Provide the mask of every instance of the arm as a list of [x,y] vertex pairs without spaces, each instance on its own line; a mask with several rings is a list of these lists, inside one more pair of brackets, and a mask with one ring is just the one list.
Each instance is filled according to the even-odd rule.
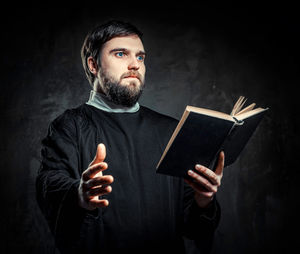
[[79,220],[83,215],[77,204],[77,198],[76,191],[79,185],[80,179],[80,173],[78,168],[79,160],[78,150],[76,142],[76,133],[72,119],[69,114],[65,114],[52,122],[49,127],[47,136],[43,139],[41,152],[42,158],[40,169],[36,181],[36,186],[37,200],[43,213],[48,222],[50,228],[54,235],[56,235],[61,224],[60,224],[71,210],[73,211],[72,216]]
[[[76,132],[72,131],[71,118],[67,116],[62,116],[53,121],[49,127],[47,136],[42,140],[42,149],[41,153],[42,157],[41,166],[36,181],[36,185],[37,201],[49,224],[51,231],[55,234],[58,225],[58,221],[64,211],[64,204],[69,207],[77,208],[76,205],[76,190],[79,185],[79,170],[77,167],[79,158],[78,157],[78,151],[76,143]],[[75,209],[76,215],[80,216],[80,209]]]
[[212,247],[214,236],[215,231],[218,226],[220,219],[221,213],[221,209],[218,202],[215,196],[212,201],[208,207],[204,208],[200,208],[197,204],[194,198],[194,190],[187,184],[185,184],[185,194],[184,227],[184,235],[188,238],[194,241],[199,250],[201,250],[201,253],[209,253]]
[[[111,176],[102,176],[102,170],[107,169],[107,164],[103,162],[104,158],[102,152],[97,150],[97,154],[87,169],[81,174],[82,170],[79,167],[81,161],[78,141],[77,126],[70,112],[56,119],[49,127],[47,136],[42,142],[42,157],[41,166],[36,181],[36,186],[37,200],[44,215],[55,238],[58,245],[61,249],[67,246],[77,247],[73,243],[77,243],[83,223],[90,215],[94,217],[98,216],[98,209],[95,208],[104,206],[107,201],[96,199],[101,195],[105,194],[111,191],[111,187],[105,186],[102,187],[98,185],[110,184],[113,180]],[[98,155],[103,157],[102,162],[101,159]],[[93,205],[91,199],[95,200]]]
[[185,224],[186,234],[189,238],[194,239],[199,249],[203,250],[205,254],[208,253],[212,246],[214,233],[219,223],[220,217],[220,207],[217,201],[216,196],[217,191],[220,186],[223,173],[224,163],[224,153],[221,151],[215,172],[205,167],[198,165],[195,168],[197,172],[190,173],[191,178],[185,180]]

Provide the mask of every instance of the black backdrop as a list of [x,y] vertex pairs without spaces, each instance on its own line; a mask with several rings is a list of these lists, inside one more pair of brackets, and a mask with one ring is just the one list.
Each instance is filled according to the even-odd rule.
[[[214,253],[262,253],[266,251],[275,253],[290,250],[297,240],[297,234],[291,231],[299,228],[297,208],[299,204],[298,191],[298,118],[299,113],[297,87],[299,80],[297,63],[299,54],[299,20],[294,6],[271,6],[215,7],[204,5],[171,5],[163,7],[147,1],[141,7],[128,3],[113,6],[90,3],[85,6],[62,7],[58,6],[31,7],[11,6],[2,9],[1,14],[1,105],[1,205],[0,230],[1,236],[0,253],[57,253],[46,223],[36,203],[34,183],[40,161],[40,141],[46,132],[49,122],[66,109],[84,103],[88,98],[90,88],[85,78],[80,59],[80,48],[87,32],[97,24],[112,18],[122,19],[133,23],[144,32],[144,45],[148,54],[146,62],[147,66],[146,89],[141,99],[141,104],[179,119],[186,104],[215,109],[228,112],[239,95],[244,95],[261,106],[271,108],[237,162],[225,170],[222,185],[217,195],[222,207],[222,219],[216,234]],[[191,253],[196,252],[188,241],[187,246]]]

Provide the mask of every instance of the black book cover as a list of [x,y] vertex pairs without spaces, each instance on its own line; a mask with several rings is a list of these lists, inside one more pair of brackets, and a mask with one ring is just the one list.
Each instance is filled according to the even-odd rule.
[[157,168],[157,173],[181,177],[188,177],[187,172],[190,169],[194,170],[195,164],[200,164],[212,169],[214,169],[219,153],[219,152],[223,150],[225,154],[225,166],[232,164],[237,158],[254,132],[257,126],[263,117],[265,111],[263,111],[244,119],[242,122],[232,117],[232,121],[194,112],[190,112],[188,116],[169,149],[165,156]]
[[235,162],[235,161],[238,157],[248,142],[251,137],[254,133],[256,129],[263,117],[266,111],[263,111],[243,120],[241,125],[237,124],[230,134],[227,138],[220,151],[223,150],[225,154],[225,167],[230,165]]

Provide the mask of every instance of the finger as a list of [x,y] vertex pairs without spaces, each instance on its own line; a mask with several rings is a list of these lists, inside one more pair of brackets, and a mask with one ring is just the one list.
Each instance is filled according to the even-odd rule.
[[103,162],[97,164],[95,164],[91,166],[82,173],[82,179],[85,181],[87,181],[92,178],[98,173],[103,171],[107,169],[108,167],[107,163]]
[[196,170],[208,178],[212,183],[213,184],[218,186],[220,185],[220,181],[218,176],[211,170],[201,165],[197,164],[195,167]]
[[218,163],[215,171],[215,174],[221,176],[223,175],[224,164],[225,162],[225,155],[223,151],[221,151],[219,155]]
[[98,196],[96,197],[100,196],[110,193],[112,191],[112,187],[110,186],[102,186],[97,188],[91,189],[88,191],[88,195],[91,199],[92,196],[92,198]]
[[188,175],[194,180],[194,184],[198,185],[203,187],[208,191],[216,193],[217,191],[217,186],[212,184],[208,179],[202,176],[191,170],[189,170],[188,173]]
[[105,199],[98,200],[100,199],[96,198],[89,201],[89,206],[93,208],[97,208],[106,207],[109,205],[109,201]]
[[91,166],[98,163],[103,162],[106,156],[106,148],[104,144],[102,143],[100,143],[97,147],[96,155],[95,156],[93,160],[89,165],[90,166]]
[[106,175],[104,176],[93,178],[87,181],[85,185],[83,186],[87,189],[90,189],[95,187],[107,184],[111,184],[114,180],[113,176],[109,175]]
[[215,192],[208,191],[208,190],[194,182],[190,180],[186,179],[184,181],[191,186],[192,189],[200,195],[207,198],[212,198],[215,193]]

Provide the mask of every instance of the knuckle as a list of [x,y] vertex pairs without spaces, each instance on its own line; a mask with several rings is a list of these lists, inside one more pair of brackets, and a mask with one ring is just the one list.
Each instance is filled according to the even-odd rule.
[[198,175],[198,174],[193,177],[199,182],[201,182],[201,178],[202,179],[200,175]]
[[218,182],[218,177],[214,174],[212,174],[212,177],[213,181]]
[[204,183],[205,187],[210,188],[211,186],[211,185],[208,180],[204,180]]

